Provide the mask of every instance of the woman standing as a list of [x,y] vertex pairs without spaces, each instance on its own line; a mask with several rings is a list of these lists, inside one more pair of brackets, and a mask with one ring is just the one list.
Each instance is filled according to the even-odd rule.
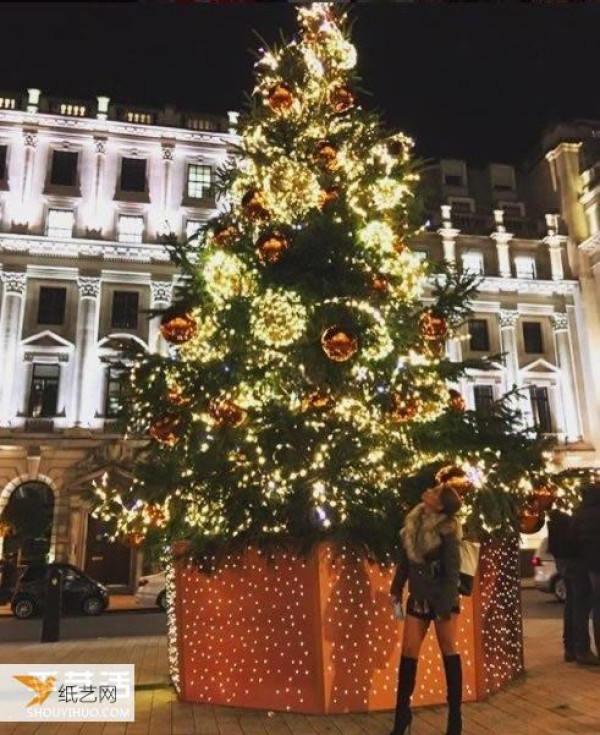
[[422,501],[407,516],[401,533],[402,551],[391,588],[394,603],[401,604],[403,588],[408,579],[409,595],[404,626],[394,727],[390,735],[404,735],[409,732],[412,719],[410,700],[414,689],[418,659],[423,640],[432,620],[443,659],[447,685],[448,721],[446,735],[460,735],[462,731],[461,705],[462,697],[462,669],[456,641],[459,606],[458,581],[459,583],[461,527],[455,516],[461,505],[460,496],[450,483],[442,482],[422,494]]

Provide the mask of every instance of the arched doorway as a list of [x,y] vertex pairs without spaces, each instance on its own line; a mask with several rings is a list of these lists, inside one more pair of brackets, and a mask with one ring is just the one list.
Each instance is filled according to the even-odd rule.
[[54,508],[54,495],[47,483],[36,481],[20,483],[12,492],[0,518],[0,523],[4,534],[3,558],[12,558],[18,565],[47,561],[50,549]]

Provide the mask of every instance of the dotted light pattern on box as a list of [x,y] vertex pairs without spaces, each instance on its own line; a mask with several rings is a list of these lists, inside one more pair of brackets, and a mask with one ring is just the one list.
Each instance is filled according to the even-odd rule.
[[[388,594],[393,570],[371,565],[348,549],[334,556],[330,545],[322,544],[305,560],[280,549],[271,557],[252,548],[243,556],[228,556],[218,571],[208,576],[193,566],[178,562],[175,568],[175,598],[169,620],[169,634],[176,643],[177,655],[170,658],[182,700],[261,709],[314,713],[376,711],[394,708],[402,625],[393,618]],[[466,702],[483,698],[521,672],[521,625],[516,576],[515,550],[510,545],[483,545],[480,568],[483,579],[473,598],[462,598],[458,640],[464,666],[464,698]],[[415,705],[445,703],[445,681],[438,647],[432,628],[423,645],[414,700]]]

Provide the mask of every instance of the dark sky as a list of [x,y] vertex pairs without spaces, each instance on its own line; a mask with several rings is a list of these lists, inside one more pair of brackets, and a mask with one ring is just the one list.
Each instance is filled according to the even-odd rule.
[[[414,136],[421,156],[445,155],[497,162],[518,160],[532,145],[546,122],[577,117],[600,118],[598,47],[600,6],[484,3],[440,5],[395,4],[385,2],[353,5],[354,33],[363,85],[373,93],[364,103],[383,112],[389,124]],[[0,89],[17,92],[31,86],[41,88],[44,94],[88,98],[104,92],[117,101],[160,106],[170,101],[178,107],[207,112],[222,112],[242,106],[244,93],[251,89],[253,58],[249,51],[260,46],[254,29],[268,42],[277,41],[280,27],[289,37],[295,26],[294,7],[278,4],[226,5],[156,5],[25,3],[0,5],[0,27],[2,31],[2,65]]]

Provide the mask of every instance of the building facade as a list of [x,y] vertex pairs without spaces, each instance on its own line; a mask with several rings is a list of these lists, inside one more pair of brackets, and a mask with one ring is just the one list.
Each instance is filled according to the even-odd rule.
[[[0,95],[0,365],[0,515],[17,488],[21,495],[42,485],[50,490],[53,506],[50,557],[77,564],[104,581],[130,586],[135,582],[137,554],[125,547],[107,544],[101,527],[89,514],[88,492],[91,482],[109,472],[112,481],[128,482],[135,446],[122,440],[115,429],[121,379],[109,362],[117,353],[117,342],[133,341],[151,351],[165,350],[156,318],[149,318],[148,311],[169,305],[177,276],[160,239],[167,233],[189,238],[215,211],[215,169],[225,162],[233,138],[231,120],[168,109],[160,111],[111,104],[108,98],[98,97],[96,102],[48,99],[32,88],[26,96]],[[10,546],[10,536],[0,540]]]

